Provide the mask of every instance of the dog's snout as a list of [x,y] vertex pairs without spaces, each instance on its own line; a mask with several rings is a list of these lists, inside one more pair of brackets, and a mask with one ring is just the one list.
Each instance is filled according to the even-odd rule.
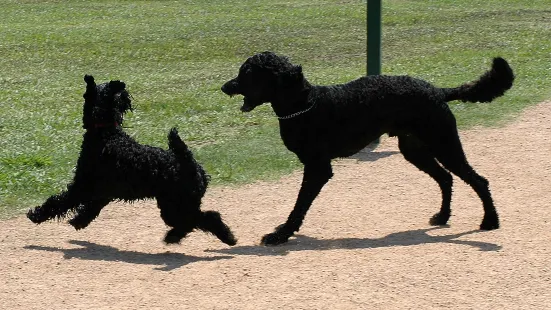
[[224,84],[221,88],[221,89],[224,93],[228,95],[232,95],[237,93],[238,85],[237,81],[234,79],[232,79]]

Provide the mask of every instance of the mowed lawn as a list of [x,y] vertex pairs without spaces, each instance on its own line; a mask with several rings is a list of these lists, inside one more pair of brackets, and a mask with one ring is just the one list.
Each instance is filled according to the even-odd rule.
[[[175,125],[211,175],[214,184],[237,184],[278,177],[300,167],[300,163],[283,145],[279,138],[277,122],[268,104],[246,115],[240,112],[241,98],[228,98],[219,90],[222,83],[236,75],[240,64],[254,53],[269,50],[289,56],[294,63],[302,64],[307,78],[318,84],[341,83],[364,75],[366,70],[366,2],[362,1],[142,1],[3,1],[0,14],[0,216],[17,215],[63,189],[70,180],[79,151],[83,131],[81,121],[85,74],[93,74],[98,82],[119,79],[125,81],[134,99],[135,111],[126,117],[125,129],[140,142],[165,147],[168,130]],[[489,68],[493,57],[502,56],[510,62],[517,76],[513,89],[493,104],[451,103],[461,129],[476,125],[499,126],[527,106],[551,97],[551,5],[548,0],[512,1],[414,1],[384,0],[383,5],[383,74],[411,74],[444,87],[454,86],[476,78]]]

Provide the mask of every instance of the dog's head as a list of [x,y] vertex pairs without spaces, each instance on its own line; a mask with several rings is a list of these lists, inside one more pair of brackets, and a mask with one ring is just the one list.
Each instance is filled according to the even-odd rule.
[[84,104],[83,123],[83,127],[87,129],[91,128],[115,126],[121,125],[123,121],[123,116],[128,110],[132,110],[131,98],[126,89],[125,83],[117,80],[96,85],[93,76],[89,75],[85,75],[84,80],[87,84],[86,91],[83,96],[85,100]]
[[237,77],[225,83],[221,89],[224,93],[231,96],[236,95],[243,95],[244,99],[241,111],[246,112],[252,111],[256,107],[264,103],[273,102],[303,88],[304,82],[304,78],[301,66],[291,64],[287,57],[279,56],[274,53],[268,51],[257,54],[247,59],[241,66]]

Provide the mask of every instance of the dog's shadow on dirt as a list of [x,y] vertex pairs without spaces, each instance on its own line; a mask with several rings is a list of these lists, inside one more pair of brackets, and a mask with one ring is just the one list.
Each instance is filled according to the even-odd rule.
[[436,243],[446,243],[462,245],[478,248],[481,251],[499,251],[503,246],[491,243],[478,241],[458,240],[459,237],[476,233],[483,232],[480,230],[475,230],[459,233],[447,235],[431,235],[427,232],[445,228],[446,226],[441,227],[437,227],[393,233],[379,239],[357,238],[327,239],[318,239],[301,235],[297,235],[286,244],[273,247],[261,246],[240,246],[219,250],[207,250],[210,252],[233,255],[254,255],[258,256],[281,255],[287,255],[289,252],[310,250],[311,251],[318,251],[338,249],[368,249],[399,246],[412,246]]
[[29,245],[25,246],[24,249],[45,251],[52,252],[62,252],[65,259],[71,259],[75,258],[83,260],[109,261],[130,263],[134,264],[157,265],[156,270],[167,271],[179,268],[185,265],[202,261],[212,261],[224,259],[231,259],[231,256],[201,257],[191,256],[178,253],[173,253],[169,252],[163,253],[144,253],[133,251],[120,250],[114,247],[92,243],[86,241],[70,240],[69,243],[80,246],[79,248],[63,248]]
[[73,259],[121,262],[149,265],[157,265],[156,270],[167,271],[173,270],[192,263],[204,261],[212,261],[230,259],[237,255],[272,256],[283,256],[294,251],[320,251],[338,249],[369,249],[399,246],[411,246],[438,243],[458,244],[477,248],[481,251],[499,251],[502,246],[487,242],[463,240],[458,240],[459,237],[482,231],[476,230],[447,235],[429,235],[429,231],[443,229],[443,227],[434,227],[430,228],[406,231],[390,234],[384,237],[375,239],[363,238],[318,239],[301,235],[291,238],[287,244],[271,247],[255,245],[247,246],[238,246],[226,249],[216,250],[206,250],[206,252],[217,253],[226,255],[211,257],[200,257],[168,252],[164,253],[145,253],[133,251],[121,250],[111,246],[101,245],[85,241],[69,240],[69,244],[81,246],[77,248],[65,248],[31,245],[26,245],[24,249],[54,252],[60,252],[64,254],[64,259]]

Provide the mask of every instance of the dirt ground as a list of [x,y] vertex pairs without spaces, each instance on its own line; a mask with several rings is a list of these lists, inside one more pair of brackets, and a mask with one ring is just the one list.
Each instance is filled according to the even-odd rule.
[[275,247],[259,246],[259,239],[284,220],[290,211],[297,195],[302,174],[298,172],[276,182],[263,182],[237,188],[225,187],[210,188],[204,200],[204,209],[219,210],[240,241],[236,247],[228,247],[206,233],[194,232],[178,246],[165,246],[161,240],[166,230],[152,201],[132,205],[115,203],[108,206],[96,221],[83,231],[76,232],[67,224],[54,222],[36,226],[22,216],[0,223],[0,309],[444,309],[549,309],[551,305],[551,101],[529,109],[508,127],[495,129],[478,129],[461,132],[461,136],[468,159],[478,172],[489,180],[502,225],[502,229],[486,232],[477,230],[482,218],[481,202],[469,187],[456,178],[450,227],[430,227],[427,220],[438,210],[441,198],[438,186],[427,176],[406,162],[398,152],[396,139],[386,137],[375,151],[334,162],[334,176],[314,203],[299,234],[286,245]]

